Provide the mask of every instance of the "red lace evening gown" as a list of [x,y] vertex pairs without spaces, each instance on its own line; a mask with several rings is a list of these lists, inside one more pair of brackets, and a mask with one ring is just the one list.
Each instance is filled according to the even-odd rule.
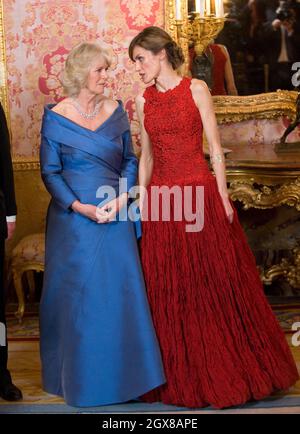
[[212,44],[209,46],[212,51],[213,55],[213,68],[212,72],[213,76],[213,86],[211,90],[211,95],[227,95],[227,92],[225,88],[225,70],[227,59],[224,53],[221,48],[218,44]]
[[248,245],[235,209],[232,225],[227,219],[214,176],[210,171],[204,157],[202,147],[202,122],[190,90],[190,78],[183,78],[177,87],[164,93],[158,91],[154,85],[145,89],[145,127],[151,139],[154,156],[154,167],[151,185],[169,185],[190,186],[203,185],[205,190],[204,227],[201,232],[189,233],[185,231],[186,222],[144,221],[141,245],[141,256],[152,314],[162,353],[167,383],[141,397],[146,402],[161,401],[168,404],[190,407],[201,407],[211,405],[218,408],[238,405],[252,399],[259,400],[280,389],[286,389],[298,380],[297,370],[284,335],[265,297],[253,255]]

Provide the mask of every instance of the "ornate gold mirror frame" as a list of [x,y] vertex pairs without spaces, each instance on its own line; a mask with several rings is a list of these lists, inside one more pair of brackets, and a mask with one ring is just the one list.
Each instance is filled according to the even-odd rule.
[[175,0],[168,0],[166,1],[165,2],[165,30],[171,35],[173,39],[177,41],[176,27],[175,20]]
[[245,96],[213,96],[215,110],[217,118],[219,124],[234,122],[239,122],[254,119],[275,119],[285,115],[292,120],[296,114],[296,103],[298,92],[294,91],[285,91],[279,90],[276,92]]
[[[253,119],[274,119],[281,116],[287,116],[293,120],[296,113],[296,107],[295,103],[297,98],[297,91],[276,91],[278,92],[266,93],[257,95],[243,96],[215,96],[213,97],[218,123],[223,123],[238,122]],[[187,38],[178,38],[178,34],[176,24],[176,0],[167,0],[165,3],[165,29],[181,47],[187,60],[188,53]],[[182,8],[181,13],[183,17],[187,15],[186,2],[181,2]]]
[[9,123],[9,106],[8,101],[7,80],[6,60],[5,43],[4,30],[3,7],[3,2],[4,1],[0,0],[0,101],[5,111]]

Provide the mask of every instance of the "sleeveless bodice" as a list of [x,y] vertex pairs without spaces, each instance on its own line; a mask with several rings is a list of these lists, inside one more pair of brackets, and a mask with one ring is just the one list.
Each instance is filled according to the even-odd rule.
[[190,88],[191,82],[190,78],[184,77],[176,87],[165,92],[158,91],[155,85],[148,87],[144,93],[145,102],[144,109],[145,118],[144,122],[145,128],[150,138],[152,146],[154,159],[154,166],[153,170],[152,183],[163,183],[167,185],[171,183],[177,183],[181,181],[192,181],[202,176],[210,174],[207,164],[204,157],[202,146],[202,136],[203,130],[202,123],[199,111],[194,101]]

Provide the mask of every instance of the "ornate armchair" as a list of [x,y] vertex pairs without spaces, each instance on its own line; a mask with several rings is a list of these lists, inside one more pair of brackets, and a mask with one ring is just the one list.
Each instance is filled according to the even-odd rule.
[[49,201],[49,196],[41,180],[38,160],[26,159],[14,159],[13,163],[14,167],[15,185],[18,208],[17,225],[16,232],[11,242],[8,243],[7,249],[9,276],[13,281],[16,290],[18,301],[18,309],[16,313],[17,318],[22,321],[25,309],[24,278],[27,278],[30,295],[34,293],[35,289],[34,271],[40,272],[44,270],[44,250],[45,236],[44,236],[46,212]]
[[45,237],[44,233],[38,233],[29,235],[21,239],[21,240],[13,250],[11,257],[11,270],[14,286],[15,287],[19,303],[17,312],[14,314],[21,322],[23,317],[25,308],[25,300],[22,280],[24,273],[26,274],[30,296],[33,297],[35,289],[34,271],[39,272],[44,271],[44,251]]

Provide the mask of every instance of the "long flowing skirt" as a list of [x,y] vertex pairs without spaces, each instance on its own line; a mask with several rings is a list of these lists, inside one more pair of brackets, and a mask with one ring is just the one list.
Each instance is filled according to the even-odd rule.
[[228,222],[214,176],[210,175],[189,183],[194,189],[196,185],[204,185],[204,226],[202,231],[192,233],[185,232],[186,222],[143,221],[143,234],[141,244],[142,262],[152,315],[162,353],[167,383],[144,396],[143,400],[149,402],[160,401],[169,404],[191,407],[202,407],[210,405],[220,408],[242,404],[251,399],[260,400],[277,390],[286,389],[298,380],[298,373],[285,337],[265,297],[253,255],[249,247],[235,210],[233,224]]
[[118,403],[133,399],[163,383],[164,377],[160,353],[150,314],[136,240],[134,225],[131,221],[123,222],[114,222],[100,225],[78,214],[68,211],[64,211],[52,203],[49,211],[46,244],[46,265],[42,298],[40,306],[42,374],[44,388],[47,392],[62,396],[68,404],[76,406],[92,406]]

